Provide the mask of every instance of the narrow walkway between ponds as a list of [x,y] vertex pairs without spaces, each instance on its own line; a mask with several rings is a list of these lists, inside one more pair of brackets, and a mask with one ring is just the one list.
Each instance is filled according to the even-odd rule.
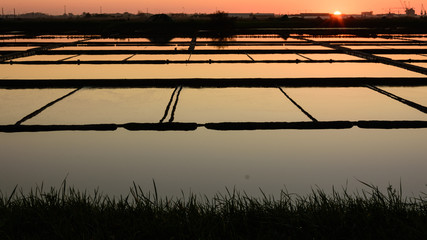
[[367,121],[363,121],[331,121],[309,122],[223,122],[207,123],[201,124],[190,122],[144,123],[107,124],[91,124],[69,125],[0,125],[0,132],[8,133],[19,132],[38,132],[61,131],[114,131],[119,128],[123,128],[130,131],[196,131],[200,126],[210,130],[229,131],[254,130],[325,130],[332,129],[336,130],[343,129],[349,129],[356,127],[363,129],[427,129],[427,121],[393,121],[375,120]]
[[247,52],[244,53],[248,56],[246,57],[249,57],[252,62],[256,62],[255,61]]
[[404,37],[395,37],[395,38],[407,41],[408,42],[415,43],[419,43],[424,44],[422,43],[427,43],[427,41],[425,41],[413,39],[408,38]]
[[[188,59],[184,60],[136,60],[128,61],[129,57],[123,60],[81,60],[83,61],[73,59],[80,55],[71,56],[63,59],[50,61],[50,60],[15,61],[5,62],[0,62],[0,64],[9,65],[7,64],[22,65],[73,65],[77,64],[81,65],[106,64],[110,65],[115,64],[121,64],[119,65],[128,64],[130,65],[143,64],[198,64],[202,63],[209,64],[216,63],[218,64],[229,63],[233,64],[238,63],[334,63],[359,63],[374,62],[361,59],[341,60],[335,60],[331,59],[327,60],[313,60],[300,54],[294,53],[308,60],[301,60],[297,59],[293,60],[256,60],[252,58],[249,54],[245,53],[241,54],[241,55],[245,54],[250,60],[211,60],[213,59],[205,60],[190,60],[191,55]],[[398,60],[404,62],[427,62],[427,60]],[[71,61],[64,61],[69,60]]]
[[314,122],[318,122],[319,121],[315,118],[305,110],[289,96],[281,87],[278,87],[280,91],[284,94],[286,98],[290,100],[297,108],[301,110],[302,114],[303,113]]
[[78,88],[63,96],[49,103],[37,110],[31,113],[15,123],[15,125],[20,125],[24,122],[36,116],[48,108],[60,101],[70,96],[80,90],[82,88]]
[[383,78],[373,77],[333,77],[317,78],[311,77],[309,78],[222,78],[179,78],[175,79],[169,78],[152,78],[142,79],[138,78],[132,79],[37,79],[33,80],[23,79],[0,79],[0,89],[22,89],[37,88],[41,89],[52,88],[69,88],[92,87],[104,87],[113,88],[134,87],[147,88],[151,87],[158,88],[174,88],[178,86],[199,88],[206,87],[214,87],[218,88],[233,87],[275,87],[279,86],[284,87],[358,87],[366,85],[383,86],[427,86],[427,78],[421,77],[387,77]]
[[427,107],[424,106],[411,101],[400,97],[391,93],[374,86],[368,85],[366,87],[372,90],[382,94],[391,98],[402,103],[415,109],[422,112],[427,114]]
[[76,57],[80,56],[80,54],[78,54],[68,57],[58,60],[60,62],[68,60]]
[[127,61],[136,55],[137,54],[132,54],[131,56],[127,57],[121,61],[123,61],[123,62]]
[[301,57],[310,61],[311,62],[313,62],[313,59],[307,57],[299,53],[295,52],[295,54]]
[[373,61],[405,69],[411,71],[427,75],[427,69],[419,66],[409,64],[391,59],[389,58],[377,56],[372,54],[361,51],[355,50],[345,47],[342,46],[338,44],[331,44],[327,42],[323,42],[311,40],[303,37],[295,37],[295,38],[306,41],[313,44],[319,45],[325,47],[331,48],[335,50],[340,51],[346,54],[366,59],[366,60]]
[[[41,46],[29,49],[25,51],[21,52],[16,52],[0,56],[0,62],[4,62],[10,60],[18,58],[31,56],[39,54],[39,53],[47,51],[65,46],[68,44],[63,43],[65,44],[54,44],[45,46]],[[76,41],[71,44],[77,44],[86,41],[90,40],[90,38],[86,38],[88,39],[80,40]]]
[[[164,123],[164,122],[168,116],[169,114],[170,116],[168,122],[173,122],[175,113],[179,98],[180,93],[182,89],[182,86],[179,86],[174,89],[174,90],[167,105],[163,116],[159,123]],[[173,106],[171,111],[170,113],[170,108],[172,104],[173,102]]]
[[169,123],[173,122],[174,120],[176,110],[179,99],[179,96],[182,90],[182,86],[180,86],[177,93],[175,102],[173,106],[172,111],[170,115]]

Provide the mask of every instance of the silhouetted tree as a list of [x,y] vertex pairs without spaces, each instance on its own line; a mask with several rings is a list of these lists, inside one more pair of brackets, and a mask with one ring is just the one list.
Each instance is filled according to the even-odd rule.
[[235,19],[228,16],[228,14],[222,11],[218,11],[214,13],[209,15],[210,19],[210,27],[215,30],[222,31],[228,31],[234,28]]

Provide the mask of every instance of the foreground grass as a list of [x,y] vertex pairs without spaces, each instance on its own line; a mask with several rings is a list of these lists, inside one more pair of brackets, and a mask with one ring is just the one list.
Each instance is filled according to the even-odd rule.
[[296,196],[283,191],[278,199],[266,196],[259,198],[253,198],[235,191],[227,191],[212,198],[191,195],[173,199],[159,198],[156,190],[152,193],[144,193],[136,184],[132,187],[128,196],[116,198],[101,195],[96,191],[90,195],[66,186],[65,181],[60,189],[51,188],[46,192],[41,186],[26,194],[17,190],[8,196],[0,195],[0,239],[427,239],[427,199],[425,195],[417,198],[403,198],[401,191],[390,187],[383,193],[376,187],[368,184],[371,190],[353,194],[334,192],[328,195],[321,190],[314,190],[309,196]]

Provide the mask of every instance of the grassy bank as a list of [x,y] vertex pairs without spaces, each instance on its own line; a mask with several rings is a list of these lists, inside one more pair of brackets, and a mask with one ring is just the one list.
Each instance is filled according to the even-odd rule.
[[400,190],[390,187],[384,192],[369,184],[370,190],[351,195],[345,191],[326,194],[321,190],[315,190],[308,196],[296,196],[283,191],[279,199],[266,196],[262,198],[253,198],[237,191],[227,191],[212,198],[193,195],[170,199],[158,197],[156,190],[152,193],[142,191],[140,187],[134,185],[126,197],[112,198],[100,194],[96,191],[90,194],[66,187],[65,181],[61,188],[45,190],[41,186],[28,193],[16,190],[9,196],[2,195],[0,201],[0,239],[427,239],[427,200],[425,195],[415,198],[403,198]]

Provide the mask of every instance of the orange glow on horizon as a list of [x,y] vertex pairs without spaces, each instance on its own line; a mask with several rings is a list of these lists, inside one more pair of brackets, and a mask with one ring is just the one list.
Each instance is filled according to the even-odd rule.
[[336,16],[340,16],[343,14],[339,11],[335,11],[333,14]]
[[[360,14],[361,12],[372,11],[377,14],[384,13],[388,13],[389,8],[396,7],[396,3],[392,3],[386,0],[378,0],[374,1],[368,0],[349,1],[327,0],[312,1],[308,0],[293,1],[273,0],[260,1],[252,0],[231,0],[207,1],[185,0],[178,1],[170,0],[146,0],[142,1],[134,0],[123,0],[119,1],[111,0],[40,0],[36,1],[22,0],[4,0],[0,6],[3,10],[5,15],[20,14],[34,12],[38,12],[61,15],[65,13],[82,14],[83,12],[96,13],[120,13],[127,12],[135,14],[139,12],[145,13],[148,12],[153,14],[162,13],[213,13],[217,11],[223,11],[229,13],[267,13],[284,14],[315,13],[331,13],[331,6],[343,13],[354,14]],[[418,13],[419,8],[424,0],[412,0],[411,4]]]

